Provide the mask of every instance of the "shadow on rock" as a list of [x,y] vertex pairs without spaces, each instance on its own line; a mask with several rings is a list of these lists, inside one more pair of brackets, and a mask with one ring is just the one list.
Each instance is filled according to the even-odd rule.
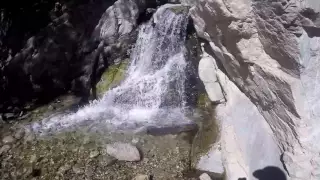
[[285,173],[280,169],[278,167],[268,166],[263,169],[259,170],[256,170],[253,174],[253,176],[259,180],[287,180]]

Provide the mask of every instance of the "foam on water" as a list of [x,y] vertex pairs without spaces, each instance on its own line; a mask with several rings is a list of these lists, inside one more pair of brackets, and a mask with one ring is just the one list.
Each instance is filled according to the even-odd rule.
[[186,78],[185,69],[187,65],[185,58],[184,48],[186,34],[187,18],[186,14],[176,14],[167,9],[156,12],[157,18],[156,25],[152,21],[141,26],[136,44],[131,56],[131,62],[127,71],[126,78],[119,86],[110,90],[99,100],[92,102],[88,105],[71,114],[57,115],[45,119],[40,122],[32,125],[33,129],[40,132],[55,132],[81,126],[103,126],[108,129],[113,130],[125,130],[136,129],[148,126],[168,126],[189,123],[189,121],[184,114],[186,98],[185,95],[185,86]]

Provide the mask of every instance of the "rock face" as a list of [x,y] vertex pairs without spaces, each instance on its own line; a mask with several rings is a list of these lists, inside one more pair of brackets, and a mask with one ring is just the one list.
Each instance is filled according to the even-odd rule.
[[[15,10],[17,7],[13,6],[13,12],[5,13],[11,9],[5,6],[4,13],[5,19],[8,25],[8,29],[1,29],[3,33],[0,37],[2,54],[1,59],[1,89],[0,102],[12,102],[15,104],[20,104],[35,98],[48,99],[68,90],[70,90],[72,81],[84,75],[83,69],[87,68],[93,63],[89,62],[85,62],[85,56],[95,50],[98,44],[92,40],[91,34],[96,25],[106,8],[112,5],[114,1],[97,1],[93,4],[85,0],[80,3],[65,2],[65,4],[55,3],[50,2],[47,6],[34,0],[24,4],[20,4],[24,10],[17,14]],[[37,7],[42,14],[31,14],[37,11]],[[9,17],[10,13],[13,13],[14,17]],[[94,9],[95,13],[90,13]],[[40,18],[38,22],[34,20]],[[34,7],[32,3],[36,4]]]
[[[129,49],[136,38],[135,29],[146,17],[146,8],[154,8],[167,1],[126,0],[110,1],[97,0],[93,2],[88,0],[73,2],[72,0],[68,0],[55,4],[51,2],[48,4],[39,3],[35,0],[21,5],[25,10],[18,13],[15,6],[11,7],[3,6],[6,8],[1,10],[1,24],[5,24],[0,29],[0,47],[1,51],[0,62],[0,108],[12,106],[23,106],[24,103],[36,99],[45,100],[49,100],[60,94],[65,93],[70,90],[77,95],[85,97],[89,96],[90,90],[96,83],[105,69],[115,61],[127,58]],[[23,17],[28,23],[30,19],[38,18],[40,14],[33,14],[39,7],[41,14],[45,17],[39,20],[39,24],[24,24]],[[14,18],[9,15],[14,13]],[[37,4],[32,7],[32,3]],[[8,108],[4,108],[5,113]],[[32,26],[31,30],[28,26]]]
[[[207,41],[208,51],[218,68],[215,72],[204,73],[214,79],[216,74],[223,91],[226,95],[226,103],[218,105],[216,111],[222,133],[220,141],[222,149],[222,158],[228,179],[235,179],[242,178],[255,179],[253,173],[268,166],[277,167],[287,174],[289,179],[320,179],[320,160],[318,156],[320,149],[318,142],[320,137],[319,130],[320,113],[318,111],[320,104],[318,100],[320,96],[318,89],[320,79],[316,76],[319,72],[320,43],[319,8],[320,2],[316,0],[290,1],[264,0],[202,0],[192,8],[191,13],[198,35]],[[220,94],[222,89],[205,85],[209,94]]]

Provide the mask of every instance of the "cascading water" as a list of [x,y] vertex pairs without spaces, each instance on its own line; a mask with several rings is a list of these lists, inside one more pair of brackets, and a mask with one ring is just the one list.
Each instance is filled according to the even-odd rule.
[[33,124],[33,129],[42,132],[54,132],[81,126],[103,127],[112,130],[135,130],[142,127],[155,126],[168,126],[185,124],[190,122],[184,115],[185,104],[186,100],[185,93],[185,86],[186,78],[185,69],[187,65],[184,54],[185,48],[186,27],[188,22],[186,13],[175,13],[168,9],[160,8],[155,14],[153,20],[141,26],[137,42],[131,56],[131,63],[127,72],[126,79],[118,86],[108,91],[100,100],[92,102],[88,105],[71,114],[63,115],[56,115],[43,120],[41,123]]

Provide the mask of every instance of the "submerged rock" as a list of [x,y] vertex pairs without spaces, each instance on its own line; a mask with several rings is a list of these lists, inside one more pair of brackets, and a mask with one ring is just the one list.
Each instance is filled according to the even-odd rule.
[[123,143],[117,142],[118,143],[108,144],[106,147],[107,153],[111,156],[112,156],[118,160],[123,161],[140,161],[141,159],[139,151],[136,147],[132,145],[127,143]]

